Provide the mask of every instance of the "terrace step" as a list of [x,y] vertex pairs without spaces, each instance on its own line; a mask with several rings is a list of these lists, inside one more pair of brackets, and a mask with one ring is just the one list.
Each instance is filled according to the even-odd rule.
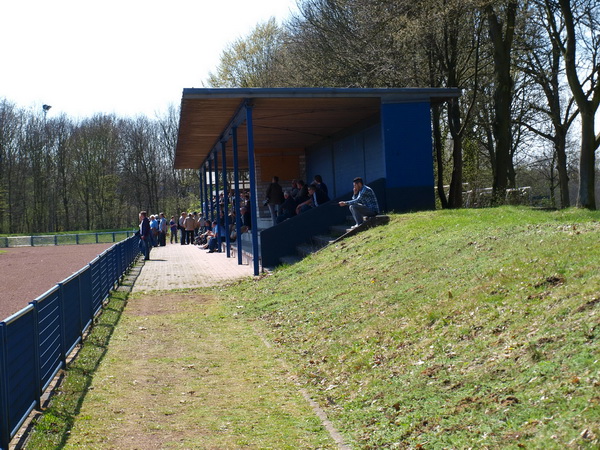
[[279,260],[282,265],[292,265],[302,260],[303,258],[297,255],[288,255],[290,256],[286,256],[279,258]]
[[280,258],[280,263],[290,265],[300,261],[307,256],[327,246],[372,227],[387,224],[390,220],[389,216],[381,215],[379,216],[367,218],[360,226],[352,228],[350,225],[338,225],[330,227],[331,235],[317,235],[313,236],[311,242],[302,244],[296,247],[297,255],[291,255]]
[[312,239],[315,244],[319,248],[325,247],[336,240],[329,235],[314,235]]

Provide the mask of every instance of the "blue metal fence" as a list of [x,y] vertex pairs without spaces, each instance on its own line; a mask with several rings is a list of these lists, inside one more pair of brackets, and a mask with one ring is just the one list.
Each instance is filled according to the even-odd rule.
[[0,323],[0,449],[7,449],[10,442],[32,410],[40,405],[42,395],[60,369],[65,367],[67,357],[80,341],[112,290],[135,260],[139,253],[138,236],[133,236],[109,248],[79,271],[34,300],[25,308]]

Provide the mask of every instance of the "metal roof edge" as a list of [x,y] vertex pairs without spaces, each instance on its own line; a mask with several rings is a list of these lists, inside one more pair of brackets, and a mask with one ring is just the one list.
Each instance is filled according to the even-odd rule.
[[461,93],[461,88],[183,88],[182,100],[191,99],[228,98],[338,98],[346,97],[351,98],[365,97],[396,98],[396,101],[402,99],[422,99],[459,97]]

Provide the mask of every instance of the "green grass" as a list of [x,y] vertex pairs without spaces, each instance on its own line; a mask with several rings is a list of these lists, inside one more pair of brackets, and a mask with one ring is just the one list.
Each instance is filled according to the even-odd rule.
[[360,234],[254,282],[245,282],[227,290],[223,295],[244,307],[241,314],[249,320],[257,320],[270,330],[269,337],[296,369],[300,379],[356,448],[423,446],[430,448],[451,447],[596,447],[600,441],[600,276],[600,213],[581,210],[546,212],[515,208],[480,210],[443,211],[392,216],[391,224]]
[[[251,322],[242,321],[201,292],[191,290],[130,296],[107,349],[103,339],[101,347],[96,342],[95,333],[104,334],[102,322],[96,326],[77,361],[69,369],[63,385],[51,406],[38,423],[27,447],[32,449],[83,448],[334,448],[333,442],[297,388],[286,369],[267,346],[263,345]],[[89,359],[87,355],[99,346],[106,350],[100,357]]]
[[[262,277],[204,291],[161,292],[130,300],[117,327],[115,318],[96,328],[77,361],[69,370],[63,387],[37,428],[28,448],[85,447],[104,448],[161,446],[179,448],[321,448],[333,445],[297,391],[296,382],[317,401],[353,448],[598,448],[600,440],[600,213],[583,210],[548,212],[506,207],[494,209],[428,212],[393,216],[389,225],[368,230],[294,264]],[[123,310],[118,299],[110,310]],[[273,347],[263,345],[262,335]]]

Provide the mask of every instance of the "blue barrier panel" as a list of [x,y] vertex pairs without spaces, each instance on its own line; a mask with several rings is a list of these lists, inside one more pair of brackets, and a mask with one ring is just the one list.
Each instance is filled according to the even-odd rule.
[[23,422],[36,405],[38,398],[36,390],[37,381],[36,376],[37,371],[35,357],[35,341],[34,308],[30,305],[18,313],[6,319],[1,325],[4,329],[5,346],[6,378],[7,384],[6,388],[8,413],[7,420],[7,426],[10,431],[10,437],[14,436]]
[[62,305],[64,328],[64,337],[66,348],[66,355],[70,354],[74,347],[80,342],[82,330],[80,305],[79,275],[74,273],[74,275],[59,284],[61,295],[60,297]]
[[122,242],[118,244],[119,253],[120,257],[120,262],[119,269],[120,277],[122,277],[125,272],[126,271],[128,266],[127,261],[127,255],[126,250],[127,246],[126,242]]
[[39,341],[39,362],[42,391],[46,389],[58,371],[62,366],[61,336],[60,315],[59,286],[55,287],[31,302],[37,313]]
[[79,272],[80,282],[80,296],[79,294],[80,302],[81,319],[82,329],[82,335],[89,328],[92,323],[94,315],[92,300],[92,292],[91,273],[92,271],[89,265],[88,265]]
[[102,295],[101,272],[101,267],[102,261],[99,256],[92,261],[89,265],[91,272],[91,279],[92,301],[92,306],[94,315],[96,315],[100,309],[102,305],[103,295]]
[[100,284],[100,290],[102,298],[101,301],[102,303],[109,293],[108,286],[109,277],[108,272],[108,264],[107,251],[105,251],[99,255],[100,261],[100,275],[101,279]]
[[114,287],[115,281],[118,279],[116,263],[116,246],[113,245],[110,249],[107,250],[108,262],[109,269],[108,274],[107,289],[109,293]]

